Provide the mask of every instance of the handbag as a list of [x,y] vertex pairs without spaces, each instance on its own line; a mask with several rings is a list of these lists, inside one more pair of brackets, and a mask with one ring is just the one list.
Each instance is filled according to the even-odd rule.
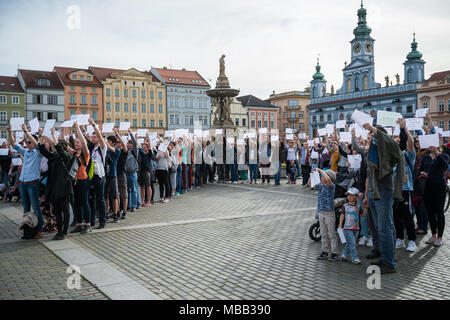
[[79,167],[79,162],[76,156],[73,156],[70,163],[69,162],[69,167],[68,174],[71,179],[75,179],[75,177],[78,171]]
[[421,197],[424,195],[425,191],[426,179],[420,177],[416,179],[414,185],[414,194],[417,196]]

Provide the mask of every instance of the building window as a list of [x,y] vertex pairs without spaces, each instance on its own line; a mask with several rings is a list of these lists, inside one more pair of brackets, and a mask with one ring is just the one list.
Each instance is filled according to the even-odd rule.
[[91,116],[93,120],[97,120],[97,111],[91,111]]
[[43,104],[43,95],[33,95],[33,99],[32,100],[33,104]]
[[96,88],[93,87],[92,90],[93,94],[94,93],[96,92]]
[[115,119],[115,126],[118,127],[120,126],[120,119]]
[[[0,102],[1,104],[5,104],[7,103],[7,99],[5,95],[0,95]],[[34,99],[34,96],[33,97]],[[33,102],[34,104],[34,101]]]
[[55,113],[51,112],[48,112],[47,115],[47,119],[56,119],[56,111]]
[[71,86],[70,89],[70,91],[74,91],[75,90],[74,86]]
[[15,118],[20,117],[20,112],[16,111],[13,111],[12,113],[12,117]]
[[447,130],[450,131],[450,121],[449,119],[448,124]]
[[146,105],[145,104],[141,104],[141,112],[145,113],[146,111]]
[[305,128],[304,127],[304,123],[299,123],[299,130],[304,130]]
[[128,106],[128,103],[124,103],[124,111],[126,112],[130,111],[128,109],[129,104]]
[[408,69],[407,73],[407,77],[408,81],[406,82],[411,83],[413,82],[413,71],[412,69]]
[[439,128],[440,128],[444,129],[444,122],[445,121],[441,120],[439,122]]
[[264,128],[268,128],[268,122],[266,119],[264,122]]
[[141,98],[144,99],[145,99],[146,95],[145,91],[143,89],[141,92]]
[[272,119],[270,122],[270,128],[274,128],[275,126],[274,127],[274,122]]
[[159,127],[162,128],[163,126],[163,120],[159,120]]
[[312,116],[312,121],[313,123],[316,122],[316,116]]
[[136,98],[136,90],[133,90],[132,93],[132,97],[135,98]]
[[438,108],[438,112],[444,112],[444,100],[440,100],[439,103]]
[[87,76],[87,81],[91,81],[91,76]]
[[244,117],[242,120],[242,126],[246,126],[246,120]]
[[353,92],[352,91],[352,83],[351,78],[348,78],[347,81],[347,93]]
[[7,119],[7,112],[5,111],[0,111],[0,122],[5,123],[6,123]]
[[111,118],[106,118],[106,122],[109,123],[111,123]]
[[407,113],[412,113],[413,111],[413,106],[407,106]]
[[82,113],[80,114],[86,114],[87,113],[86,110],[84,110],[80,112]]
[[150,112],[153,113],[155,112],[154,104],[150,104]]
[[86,88],[84,87],[81,88],[83,93],[84,92],[86,91]]
[[76,104],[76,96],[74,95],[70,95],[69,102],[69,104]]
[[447,102],[447,111],[450,112],[450,99],[448,99]]
[[86,102],[86,95],[81,95],[81,103],[79,104],[84,105],[88,104]]
[[150,120],[150,127],[154,128],[155,126],[155,121],[154,120]]
[[58,97],[54,95],[50,95],[48,96],[47,97],[47,104],[55,105],[58,104]]
[[13,96],[12,99],[12,104],[19,104],[19,97],[17,96]]
[[106,111],[111,111],[111,106],[110,102],[106,102]]
[[128,97],[128,89],[124,89],[124,97]]
[[33,112],[33,118],[37,117],[39,121],[43,120],[43,112]]
[[146,127],[146,119],[142,119],[142,127]]
[[133,127],[137,127],[137,119],[133,119],[132,124]]
[[290,117],[290,118],[294,119],[296,116],[296,112],[294,111],[292,111]]
[[93,105],[97,105],[97,96],[91,96],[91,104]]
[[327,122],[331,122],[332,120],[332,116],[333,115],[329,114],[327,116]]
[[47,79],[38,79],[37,81],[37,85],[40,86],[50,86],[50,81]]
[[119,97],[119,89],[115,89],[115,97]]
[[428,102],[426,101],[424,101],[422,105],[424,109],[425,108],[428,108]]
[[303,118],[304,116],[304,112],[302,111],[300,112],[299,113],[299,118]]
[[323,122],[324,120],[324,115],[320,115],[320,120],[318,121]]
[[258,128],[261,128],[262,126],[262,121],[260,120],[258,120]]
[[150,92],[150,98],[153,99],[154,97],[154,92],[152,89]]
[[403,112],[403,108],[400,106],[398,107],[396,107],[396,112],[398,113],[402,113]]
[[387,110],[386,111],[390,112],[393,110],[391,109],[393,108],[389,107],[385,109]]
[[72,75],[72,80],[77,80],[77,76],[76,75]]
[[251,128],[255,128],[255,120],[251,120]]
[[106,96],[108,96],[109,98],[111,91],[110,93],[110,88],[106,88]]
[[117,101],[115,104],[115,111],[118,111],[116,112],[120,111],[120,105]]
[[71,116],[75,115],[75,111],[76,110],[72,109],[69,111],[69,115]]
[[80,81],[84,81],[84,76],[80,75],[79,79]]
[[235,118],[235,125],[238,126],[239,126],[239,118]]
[[159,100],[163,100],[163,94],[160,90],[158,93],[158,98]]
[[287,119],[288,113],[286,112],[285,111],[283,115],[284,119]]
[[365,75],[363,77],[363,90],[367,90],[368,88],[368,77],[369,76]]
[[288,103],[289,107],[294,107],[298,106],[298,101],[296,100],[289,100]]
[[169,123],[170,125],[174,125],[174,116],[172,113],[169,117]]
[[161,104],[159,104],[158,112],[161,113],[163,113],[163,105]]

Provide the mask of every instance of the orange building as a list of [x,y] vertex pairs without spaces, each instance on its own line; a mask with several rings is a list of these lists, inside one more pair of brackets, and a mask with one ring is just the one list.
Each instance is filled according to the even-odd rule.
[[71,115],[80,114],[90,114],[92,119],[93,119],[98,123],[103,123],[103,94],[102,85],[91,70],[85,69],[62,67],[55,66],[53,71],[56,72],[61,81],[64,85],[64,100],[65,118],[66,120],[70,119]]

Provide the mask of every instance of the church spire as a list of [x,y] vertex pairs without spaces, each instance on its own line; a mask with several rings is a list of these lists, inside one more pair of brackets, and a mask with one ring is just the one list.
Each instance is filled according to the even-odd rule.
[[316,80],[322,80],[324,79],[324,75],[319,71],[321,71],[321,67],[319,61],[319,56],[317,59],[316,72],[313,76],[313,79]]
[[414,31],[413,36],[413,41],[411,44],[411,52],[407,55],[407,59],[410,61],[418,60],[422,60],[421,59],[423,55],[417,50],[418,44],[416,41],[416,35]]
[[361,7],[358,11],[357,13],[358,17],[358,26],[354,29],[353,33],[354,33],[356,39],[361,40],[366,40],[371,39],[370,35],[372,30],[367,24],[366,18],[367,16],[367,11],[363,4],[363,0],[361,0]]

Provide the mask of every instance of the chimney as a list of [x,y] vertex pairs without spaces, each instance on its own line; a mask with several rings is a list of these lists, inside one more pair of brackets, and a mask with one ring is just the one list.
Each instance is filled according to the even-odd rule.
[[167,69],[166,65],[165,67],[164,65],[163,69]]
[[186,69],[184,68],[182,68],[182,71],[186,71]]

